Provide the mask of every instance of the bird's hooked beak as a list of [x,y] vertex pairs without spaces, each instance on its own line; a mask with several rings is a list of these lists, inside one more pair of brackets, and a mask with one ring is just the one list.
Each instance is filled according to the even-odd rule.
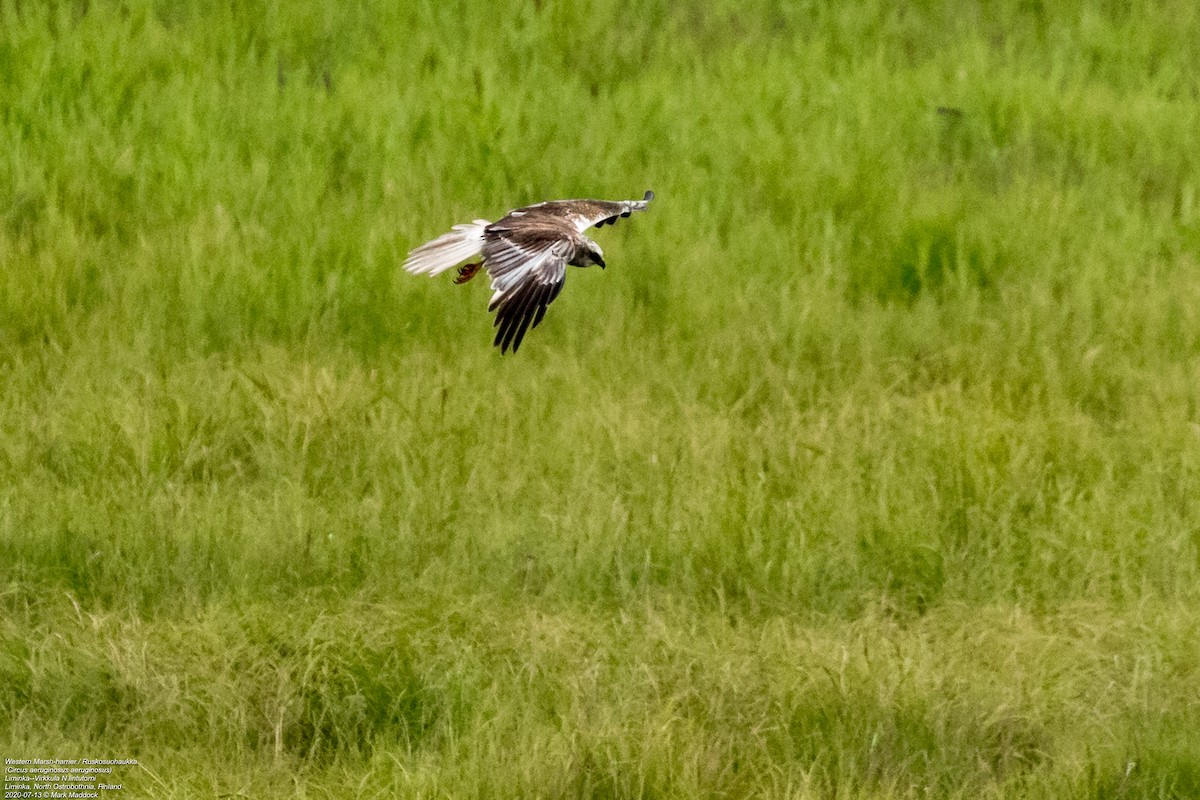
[[597,255],[593,255],[593,260],[603,269],[605,269],[606,265],[604,260],[602,256]]

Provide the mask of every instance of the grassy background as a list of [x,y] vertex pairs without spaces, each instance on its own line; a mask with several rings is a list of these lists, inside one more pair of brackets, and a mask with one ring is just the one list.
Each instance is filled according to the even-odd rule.
[[[123,773],[131,792],[158,797],[402,797],[1190,798],[1200,795],[1200,408],[1200,149],[1200,11],[1191,3],[776,3],[540,2],[503,12],[486,3],[37,3],[0,0],[0,757],[138,757],[146,767]],[[571,273],[567,290],[515,358],[492,350],[486,286],[414,279],[397,270],[407,249],[459,222],[555,196],[639,197],[647,187],[659,194],[649,212],[596,235],[612,268]]]

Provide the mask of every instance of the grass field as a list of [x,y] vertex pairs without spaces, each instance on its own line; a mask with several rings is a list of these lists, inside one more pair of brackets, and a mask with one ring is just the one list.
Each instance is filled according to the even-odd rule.
[[[540,1],[505,10],[489,3],[0,2],[0,758],[137,758],[118,797],[789,798],[1200,798],[1200,8],[1189,2],[835,3]],[[565,291],[515,357],[492,349],[487,285],[412,278],[398,269],[408,249],[457,223],[553,197],[639,198],[648,187],[659,195],[648,212],[595,234],[610,268],[570,272]]]

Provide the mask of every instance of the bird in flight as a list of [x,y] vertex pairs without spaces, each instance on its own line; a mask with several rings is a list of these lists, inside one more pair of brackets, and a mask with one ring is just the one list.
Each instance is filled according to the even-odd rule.
[[461,284],[471,279],[482,267],[490,275],[493,294],[487,310],[496,312],[494,325],[497,329],[494,343],[504,354],[510,347],[515,354],[527,330],[540,324],[548,305],[557,297],[565,282],[566,267],[606,266],[600,246],[583,233],[587,228],[615,224],[618,217],[628,217],[632,212],[646,209],[655,194],[648,190],[640,201],[569,200],[549,201],[513,210],[495,223],[482,220],[454,225],[451,231],[410,251],[403,268],[411,274],[437,275],[463,262],[454,283]]

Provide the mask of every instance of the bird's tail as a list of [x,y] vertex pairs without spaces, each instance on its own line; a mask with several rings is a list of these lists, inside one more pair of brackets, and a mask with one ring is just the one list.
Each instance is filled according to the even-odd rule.
[[474,222],[455,225],[451,231],[412,250],[404,263],[403,268],[411,274],[427,274],[435,276],[465,261],[480,256],[484,240],[484,230],[490,223],[485,220],[475,220]]

